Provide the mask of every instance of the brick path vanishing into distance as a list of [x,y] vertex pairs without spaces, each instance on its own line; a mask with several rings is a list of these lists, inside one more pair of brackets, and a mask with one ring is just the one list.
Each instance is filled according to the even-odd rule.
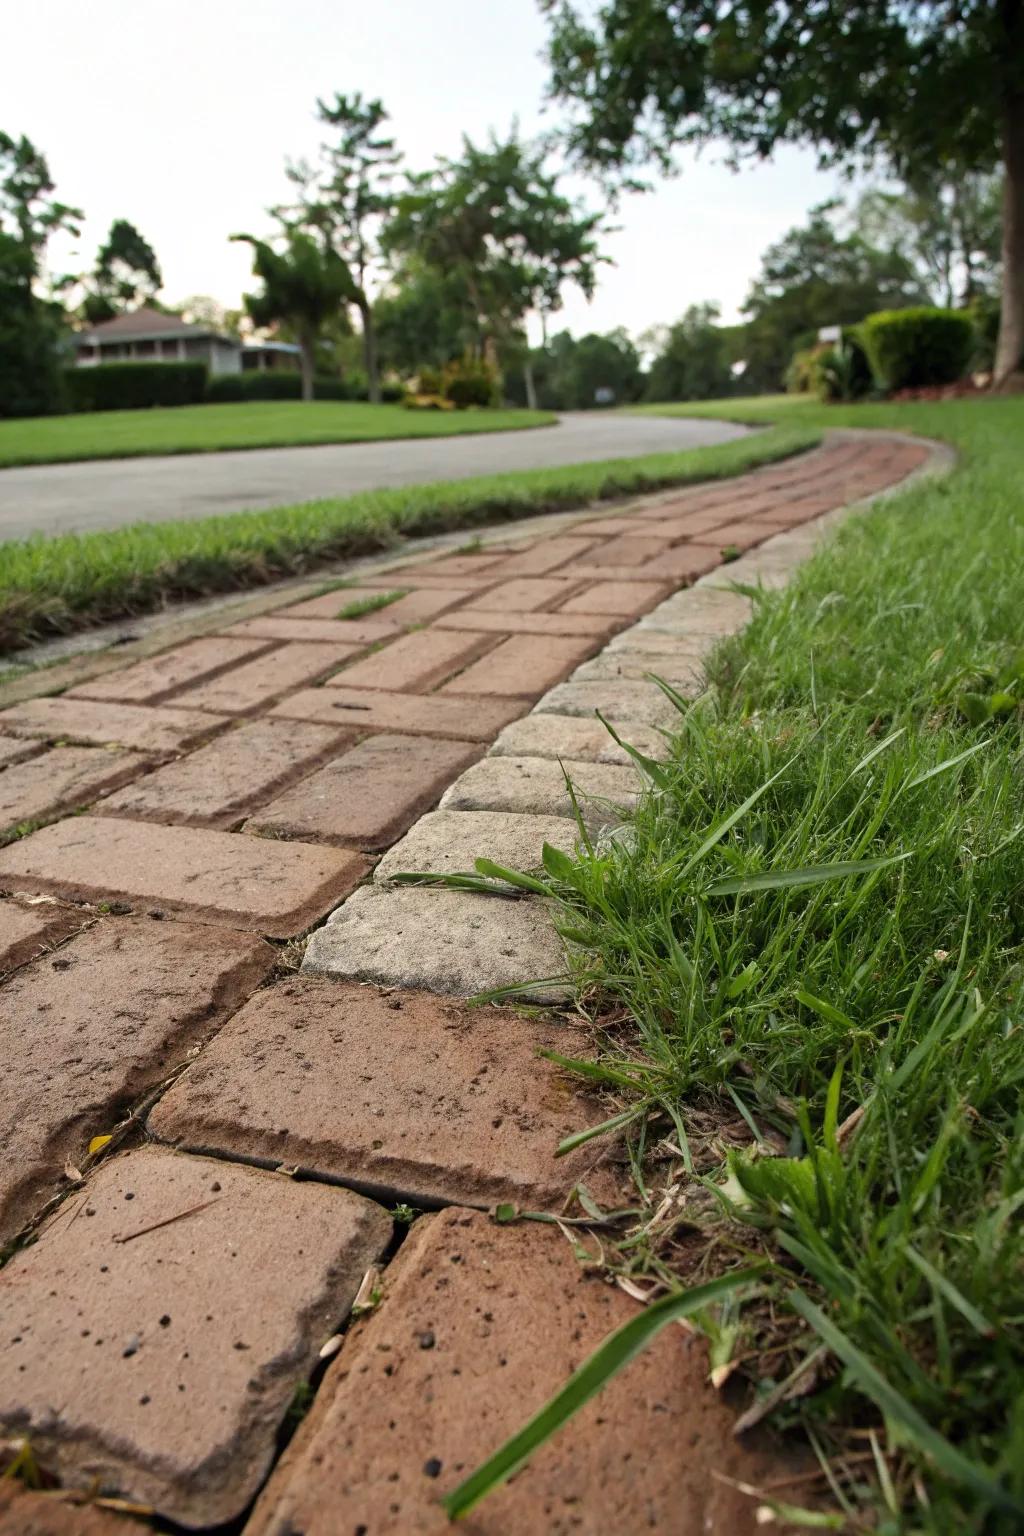
[[[633,1203],[627,1172],[603,1138],[555,1161],[556,1143],[608,1114],[537,1052],[587,1053],[580,1022],[513,1006],[469,1008],[463,1000],[484,989],[545,978],[523,1001],[557,1004],[569,996],[565,959],[543,902],[389,883],[394,872],[467,870],[480,854],[521,869],[538,865],[543,842],[571,851],[576,833],[559,761],[566,763],[593,829],[611,826],[640,788],[633,766],[593,715],[598,706],[636,746],[657,755],[675,713],[650,672],[695,696],[709,647],[747,622],[751,603],[730,582],[781,584],[850,503],[896,484],[927,461],[929,446],[894,436],[831,434],[820,449],[744,476],[564,519],[554,535],[490,533],[470,550],[396,563],[345,588],[244,620],[0,714],[0,1239],[15,1249],[0,1277],[0,1436],[28,1442],[62,1490],[47,1494],[0,1482],[1,1536],[131,1536],[138,1527],[96,1496],[121,1499],[189,1528],[228,1527],[249,1536],[375,1536],[446,1531],[439,1500],[531,1414],[637,1302],[580,1264],[557,1225],[491,1220],[496,1202],[558,1213],[581,1181],[601,1205]],[[734,1413],[711,1388],[700,1336],[671,1328],[528,1465],[463,1523],[470,1536],[642,1532],[736,1536],[754,1532],[756,1503],[736,1487],[779,1479],[780,1461],[756,1437],[731,1435]],[[282,1424],[312,1375],[316,1398],[282,1455]],[[360,618],[338,619],[340,609],[383,590],[405,594]],[[423,1214],[395,1223],[397,1204]]]

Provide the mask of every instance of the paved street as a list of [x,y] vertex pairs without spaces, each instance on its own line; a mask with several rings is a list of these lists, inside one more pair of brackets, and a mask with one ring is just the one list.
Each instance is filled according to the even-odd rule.
[[138,521],[158,522],[346,495],[363,490],[684,449],[723,442],[742,436],[746,429],[726,422],[575,413],[563,416],[555,427],[490,435],[242,451],[35,466],[0,470],[0,540],[108,528]]

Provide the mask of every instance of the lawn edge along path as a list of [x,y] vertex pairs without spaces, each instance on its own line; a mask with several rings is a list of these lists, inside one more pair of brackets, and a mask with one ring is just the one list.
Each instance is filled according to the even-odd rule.
[[[598,703],[626,738],[654,757],[674,712],[646,671],[695,696],[709,649],[746,622],[751,603],[734,584],[779,585],[859,501],[947,461],[944,449],[898,434],[836,434],[815,454],[723,484],[643,500],[627,516],[577,517],[572,531],[452,553],[361,579],[362,593],[401,588],[411,595],[346,625],[329,613],[349,592],[291,605],[296,622],[318,626],[301,687],[285,630],[226,667],[223,647],[124,667],[124,705],[112,676],[0,712],[0,740],[26,797],[39,782],[38,813],[0,856],[0,1014],[9,1022],[0,1087],[0,1134],[13,1183],[5,1216],[15,1252],[0,1279],[0,1309],[11,1345],[0,1359],[0,1434],[27,1437],[38,1460],[73,1491],[98,1487],[198,1529],[241,1517],[259,1492],[246,1536],[446,1530],[439,1501],[538,1407],[635,1303],[580,1266],[557,1226],[489,1221],[495,1203],[559,1213],[581,1183],[605,1209],[628,1202],[629,1178],[615,1143],[585,1141],[556,1161],[554,1147],[604,1117],[538,1050],[584,1055],[589,1043],[570,1022],[510,1008],[468,1009],[467,996],[514,984],[525,1002],[556,1004],[571,996],[562,944],[540,899],[394,883],[403,870],[450,875],[483,855],[512,868],[537,866],[544,841],[569,852],[577,835],[560,762],[573,776],[591,836],[607,835],[638,792],[634,768],[593,716]],[[612,1386],[473,1517],[479,1536],[628,1526],[639,1507],[650,1527],[754,1536],[754,1503],[738,1489],[779,1475],[779,1453],[731,1432],[731,1413],[709,1385],[700,1339],[667,1329],[626,1388]],[[68,740],[103,766],[109,720],[129,723],[140,751],[125,782],[66,817],[46,804],[47,758]],[[335,1353],[308,1418],[276,1467],[277,1432],[293,1394]],[[237,731],[253,733],[248,783],[228,749]],[[312,930],[298,976],[279,946]],[[741,557],[707,572],[708,553],[743,546]],[[384,1206],[415,1220],[402,1246]],[[168,978],[156,999],[145,992],[159,957]],[[340,1337],[355,1300],[373,1314]],[[356,641],[333,648],[325,624]],[[680,591],[678,571],[706,572]]]

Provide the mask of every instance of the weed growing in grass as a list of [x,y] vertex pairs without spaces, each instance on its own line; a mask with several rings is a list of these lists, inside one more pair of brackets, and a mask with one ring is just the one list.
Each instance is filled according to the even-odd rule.
[[355,619],[384,608],[406,595],[406,589],[397,589],[389,591],[376,593],[351,601],[339,610],[336,616],[339,620]]

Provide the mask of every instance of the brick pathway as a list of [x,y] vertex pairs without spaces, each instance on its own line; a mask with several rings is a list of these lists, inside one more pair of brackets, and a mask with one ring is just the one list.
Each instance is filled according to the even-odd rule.
[[[655,497],[538,537],[400,563],[349,588],[282,608],[0,713],[0,1237],[17,1248],[1,1277],[0,1434],[29,1437],[37,1459],[69,1489],[117,1495],[194,1529],[240,1519],[261,1489],[246,1536],[346,1536],[446,1530],[437,1500],[532,1411],[635,1302],[583,1270],[555,1226],[495,1226],[483,1212],[498,1202],[557,1211],[578,1182],[609,1204],[630,1196],[614,1147],[592,1142],[556,1162],[556,1142],[605,1113],[536,1053],[543,1046],[578,1055],[588,1044],[573,1024],[513,1009],[469,1010],[460,999],[491,986],[528,983],[527,1002],[566,998],[565,958],[541,903],[390,883],[394,872],[466,869],[480,853],[520,868],[538,864],[543,841],[571,850],[574,834],[560,761],[569,768],[595,833],[612,825],[639,787],[628,759],[592,715],[597,706],[651,754],[674,713],[648,672],[693,694],[709,647],[747,621],[750,606],[730,582],[782,583],[846,503],[895,484],[927,459],[927,447],[879,436],[831,439],[816,452],[724,483]],[[468,1533],[754,1532],[754,1504],[727,1479],[756,1483],[780,1468],[763,1447],[732,1439],[730,1412],[708,1385],[703,1345],[673,1330],[465,1525]],[[98,1536],[132,1529],[102,1507],[3,1489],[0,1531]],[[294,1440],[278,1463],[282,1420],[354,1306],[380,1287],[384,1300],[347,1333]],[[397,590],[403,596],[357,619],[337,617],[354,599]],[[398,1202],[422,1212],[408,1231],[387,1214]]]

